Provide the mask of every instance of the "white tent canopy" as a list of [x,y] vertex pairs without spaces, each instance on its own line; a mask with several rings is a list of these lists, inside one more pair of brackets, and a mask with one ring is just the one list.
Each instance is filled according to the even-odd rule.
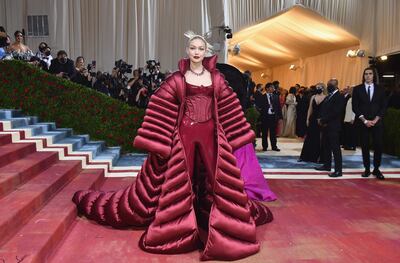
[[348,47],[359,45],[359,40],[354,36],[335,24],[329,21],[317,13],[309,9],[300,6],[296,6],[284,12],[265,21],[237,32],[229,42],[229,50],[233,50],[236,45],[240,45],[240,53],[236,55],[233,51],[229,52],[228,58],[228,62],[242,70],[248,69],[252,71],[257,71],[280,65],[303,58],[309,57]]

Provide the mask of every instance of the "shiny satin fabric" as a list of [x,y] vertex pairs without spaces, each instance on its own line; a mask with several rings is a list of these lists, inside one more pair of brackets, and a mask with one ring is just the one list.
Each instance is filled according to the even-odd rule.
[[[197,119],[206,120],[209,116],[206,112],[185,114],[186,88],[183,76],[188,64],[188,60],[180,61],[180,71],[176,72],[163,83],[161,87],[151,98],[142,126],[139,130],[134,142],[135,147],[146,150],[150,153],[139,174],[135,183],[123,190],[109,193],[86,191],[77,192],[73,199],[81,213],[94,220],[114,227],[135,226],[148,226],[138,245],[145,251],[164,254],[183,253],[201,248],[201,260],[236,260],[256,253],[261,248],[256,239],[256,226],[272,221],[272,213],[262,204],[248,199],[241,176],[233,151],[249,143],[254,139],[254,135],[245,119],[238,100],[232,90],[227,85],[223,77],[215,68],[216,56],[203,60],[203,65],[211,72],[213,81],[213,93],[211,106],[213,118],[199,123],[205,126],[196,130],[201,134],[196,139],[192,158],[188,154],[193,148],[188,141],[193,134],[193,130],[186,130],[185,125]],[[194,177],[194,167],[201,167]],[[198,148],[199,141],[203,149]]]
[[271,191],[265,178],[264,177],[263,173],[254,150],[254,145],[251,143],[245,145],[234,151],[234,154],[236,158],[237,167],[240,168],[245,190],[249,198],[253,200],[264,201],[273,201],[277,199],[276,195]]

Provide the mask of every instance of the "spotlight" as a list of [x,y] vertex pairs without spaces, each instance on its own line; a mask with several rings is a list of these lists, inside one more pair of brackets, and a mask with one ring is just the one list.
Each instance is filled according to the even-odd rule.
[[384,55],[380,57],[381,62],[382,61],[385,61],[389,58],[385,55]]
[[348,50],[346,56],[352,58],[356,57],[356,52],[353,50]]
[[234,48],[228,48],[228,52],[232,55],[239,55],[240,51],[241,51],[240,46],[241,45],[237,44],[232,47]]
[[225,26],[224,29],[225,34],[226,32],[226,37],[227,39],[231,39],[233,37],[232,30],[228,27],[230,26]]
[[381,76],[384,78],[393,78],[396,76],[393,74],[386,74]]
[[358,49],[356,50],[348,50],[346,56],[351,58],[360,57],[364,57],[365,55],[365,50]]
[[295,71],[297,68],[294,64],[291,64],[289,68],[289,70],[291,70]]
[[359,57],[364,57],[365,55],[365,50],[358,49],[356,52],[356,56]]

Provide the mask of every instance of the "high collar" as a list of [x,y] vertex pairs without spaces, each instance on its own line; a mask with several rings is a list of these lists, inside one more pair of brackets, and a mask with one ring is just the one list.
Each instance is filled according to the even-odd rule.
[[[212,55],[214,56],[206,57],[203,59],[202,64],[209,72],[213,72],[216,69],[217,55]],[[179,70],[182,75],[184,75],[189,68],[190,64],[190,62],[189,58],[184,58],[179,61],[178,66]]]

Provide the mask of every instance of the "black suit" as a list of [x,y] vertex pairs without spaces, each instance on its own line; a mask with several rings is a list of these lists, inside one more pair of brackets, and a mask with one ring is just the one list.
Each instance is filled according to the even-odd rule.
[[[384,90],[376,84],[374,84],[374,90],[372,100],[368,97],[365,84],[361,84],[353,88],[352,103],[352,107],[355,114],[356,121],[359,128],[360,136],[360,142],[362,150],[363,159],[363,163],[366,170],[370,169],[369,139],[369,134],[372,133],[374,152],[374,168],[378,169],[381,163],[383,139],[383,119],[386,109],[387,103]],[[381,119],[372,127],[368,128],[359,118],[362,114],[366,120],[374,120],[378,115]]]
[[51,61],[50,69],[49,67],[49,72],[52,74],[57,74],[63,72],[64,72],[69,79],[73,78],[76,73],[75,66],[74,68],[74,63],[71,59],[67,59],[66,63],[64,64],[60,63],[58,59],[56,58]]
[[[273,94],[267,94],[261,95],[263,94],[258,93],[255,99],[256,106],[259,111],[261,116],[262,130],[262,146],[265,151],[268,147],[268,143],[267,138],[269,132],[270,141],[272,149],[277,148],[276,129],[278,120],[282,118],[282,113],[278,97]],[[270,97],[268,101],[268,96]]]
[[322,145],[324,146],[323,157],[325,167],[330,169],[332,160],[332,153],[333,153],[335,165],[335,172],[342,173],[342,156],[340,146],[340,141],[339,137],[342,124],[342,113],[345,106],[345,100],[338,90],[332,95],[328,95],[322,103],[319,117],[322,128]]

